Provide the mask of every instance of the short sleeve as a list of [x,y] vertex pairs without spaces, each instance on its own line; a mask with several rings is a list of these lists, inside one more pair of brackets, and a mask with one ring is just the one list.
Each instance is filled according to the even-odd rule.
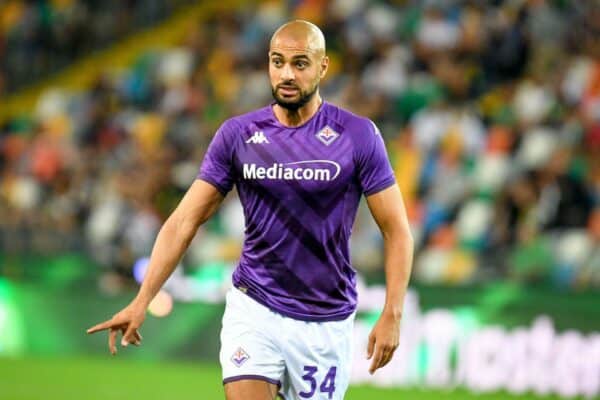
[[233,187],[235,180],[235,171],[233,167],[233,139],[235,131],[235,125],[229,120],[220,126],[212,140],[203,159],[197,178],[201,179],[215,186],[224,197]]
[[394,184],[395,180],[394,174],[387,154],[384,142],[379,130],[373,122],[369,120],[368,123],[367,132],[360,137],[357,143],[356,152],[356,156],[358,171],[358,177],[362,192],[367,196],[374,194]]

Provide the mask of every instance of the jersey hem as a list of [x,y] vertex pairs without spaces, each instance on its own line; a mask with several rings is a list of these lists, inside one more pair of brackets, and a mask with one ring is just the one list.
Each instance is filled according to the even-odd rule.
[[354,307],[349,311],[344,311],[344,312],[331,315],[322,316],[308,315],[289,311],[269,303],[260,298],[249,291],[244,293],[257,302],[266,307],[272,311],[276,312],[286,317],[292,318],[292,319],[310,322],[326,322],[341,321],[346,319],[352,315],[355,311],[356,307]]
[[265,376],[261,375],[246,374],[244,375],[240,375],[228,377],[223,379],[223,385],[228,383],[237,381],[242,380],[257,380],[264,381],[268,383],[277,385],[280,389],[282,385],[280,380],[269,378]]
[[210,177],[206,176],[202,174],[198,174],[197,179],[203,180],[204,181],[210,184],[216,188],[221,194],[224,198],[227,195],[228,191],[222,186],[218,184],[215,180]]
[[391,178],[387,179],[380,184],[376,186],[368,191],[364,192],[365,196],[369,196],[373,194],[377,193],[385,189],[386,189],[396,183],[396,181],[394,177],[389,177]]

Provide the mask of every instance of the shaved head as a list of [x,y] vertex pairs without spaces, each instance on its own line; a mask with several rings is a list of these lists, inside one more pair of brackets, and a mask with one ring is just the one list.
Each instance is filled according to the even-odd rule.
[[319,57],[325,56],[325,38],[322,32],[316,25],[304,20],[294,20],[283,25],[276,30],[271,39],[270,46],[271,50],[283,48],[303,50],[314,54]]

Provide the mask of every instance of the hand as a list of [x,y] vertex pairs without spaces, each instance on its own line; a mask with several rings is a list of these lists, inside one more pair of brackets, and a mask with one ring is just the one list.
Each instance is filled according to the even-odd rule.
[[120,344],[125,347],[130,343],[139,346],[141,343],[142,337],[138,330],[144,321],[146,308],[132,301],[132,303],[116,314],[109,320],[103,322],[92,327],[87,330],[88,335],[99,331],[108,330],[108,343],[110,354],[115,355],[117,351],[116,342],[119,330],[123,336]]
[[391,359],[395,351],[399,344],[400,318],[395,317],[391,314],[384,312],[380,317],[370,333],[367,351],[367,359],[373,359],[368,373],[373,374],[377,369],[386,365]]

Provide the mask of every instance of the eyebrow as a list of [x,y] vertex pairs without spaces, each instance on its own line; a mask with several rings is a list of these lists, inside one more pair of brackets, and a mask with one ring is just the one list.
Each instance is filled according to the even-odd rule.
[[[297,59],[305,59],[309,61],[310,61],[310,58],[306,55],[296,55],[292,57],[292,60]],[[271,56],[278,56],[284,58],[286,57],[282,54],[277,52],[271,52]]]

